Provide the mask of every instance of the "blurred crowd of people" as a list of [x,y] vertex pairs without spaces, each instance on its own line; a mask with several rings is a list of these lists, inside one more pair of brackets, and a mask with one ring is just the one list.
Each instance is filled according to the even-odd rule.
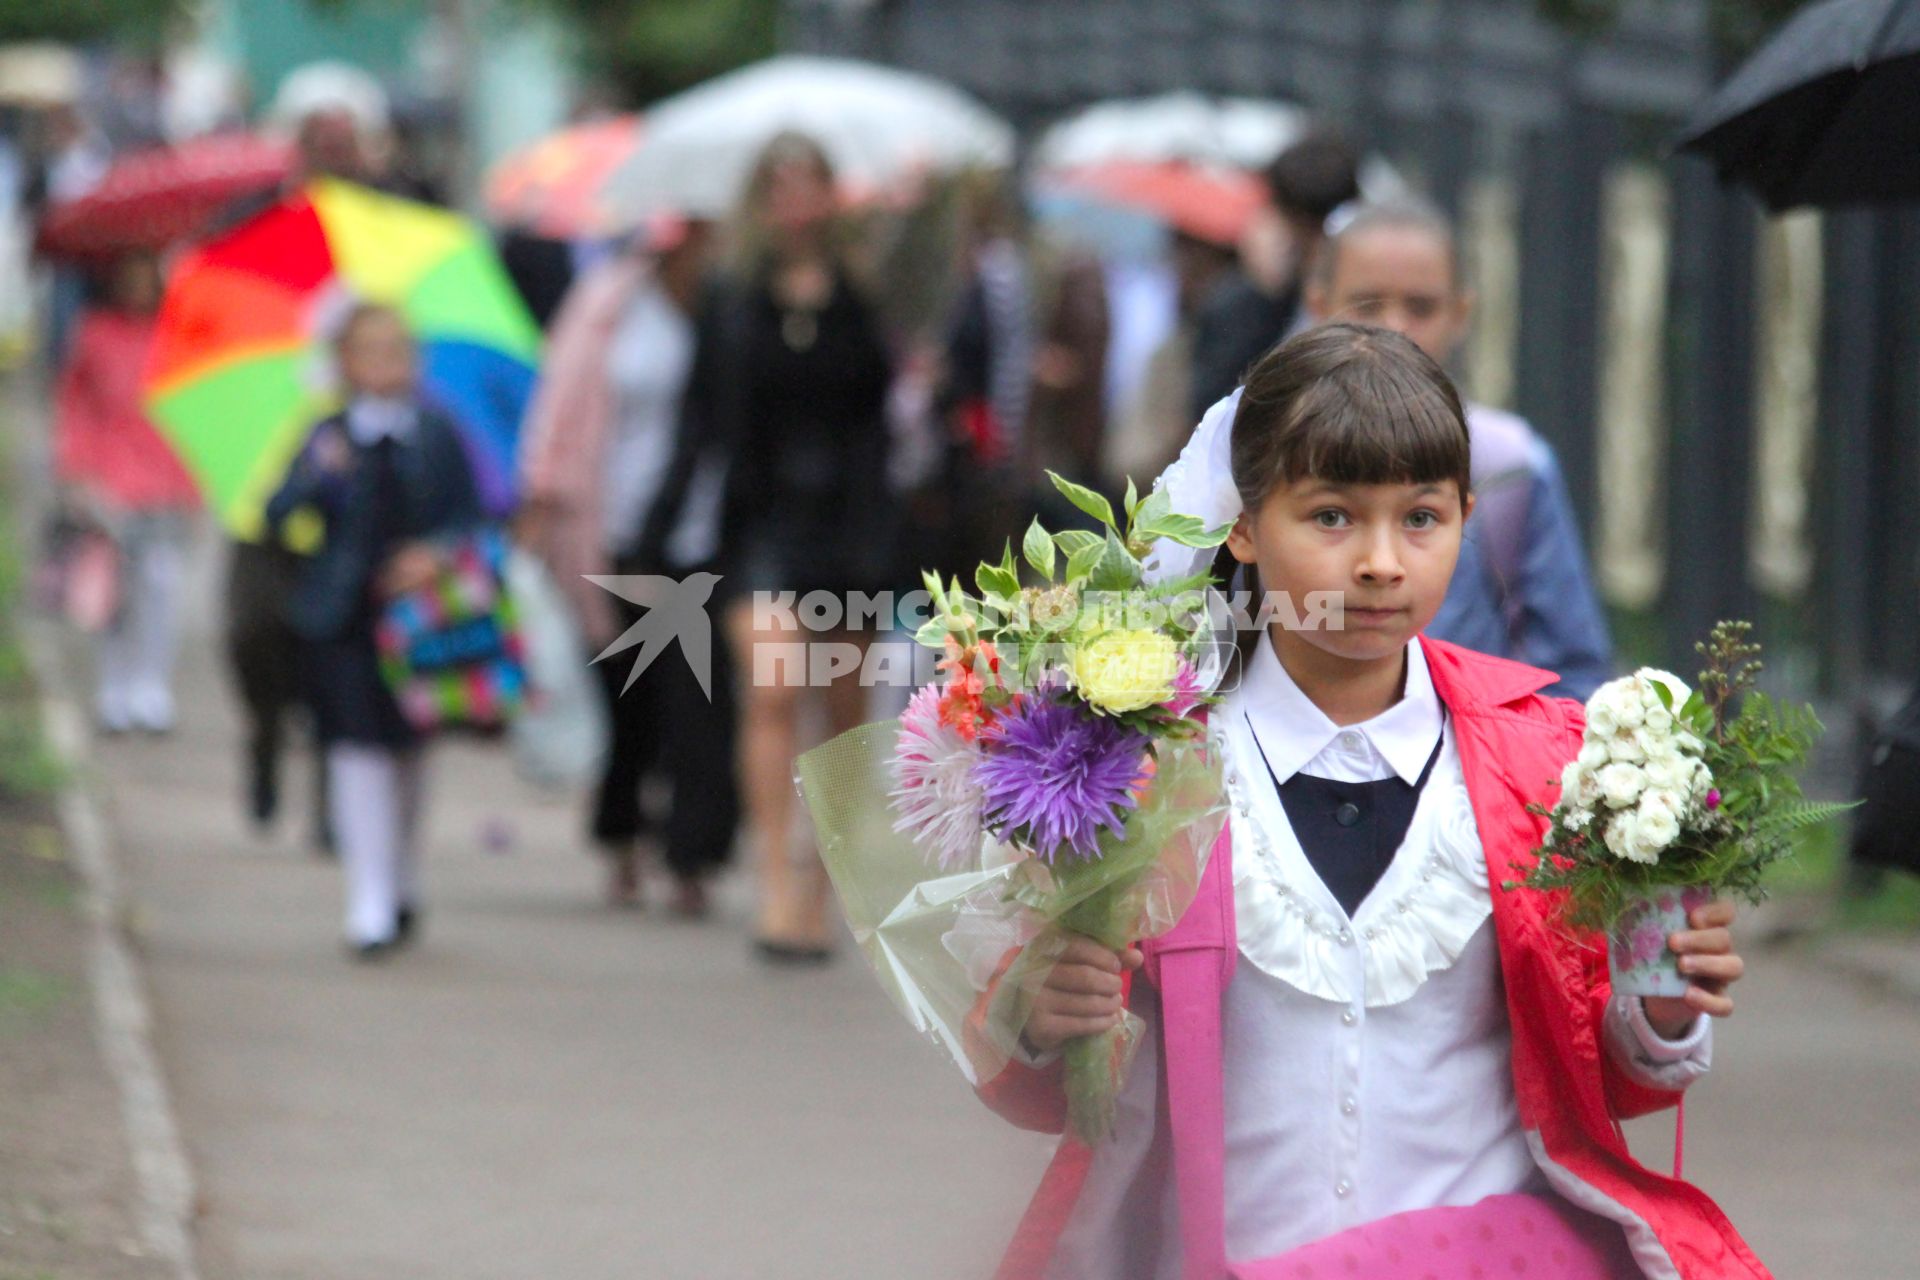
[[[711,880],[737,846],[751,850],[759,884],[754,944],[769,963],[812,964],[831,954],[830,895],[790,778],[806,740],[872,718],[856,671],[815,690],[751,679],[755,645],[792,638],[796,595],[911,589],[923,566],[966,576],[1038,514],[1051,529],[1082,522],[1043,478],[1050,470],[1119,498],[1131,478],[1143,492],[1186,446],[1195,423],[1268,347],[1301,328],[1336,317],[1400,330],[1445,366],[1468,332],[1474,300],[1457,237],[1445,214],[1409,195],[1364,196],[1361,149],[1325,122],[1306,129],[1255,175],[1262,198],[1253,216],[1229,223],[1160,212],[1157,252],[1113,254],[1069,224],[1035,217],[1009,173],[945,175],[906,201],[851,202],[820,140],[790,131],[768,140],[731,216],[653,216],[625,235],[569,242],[499,226],[500,256],[547,335],[538,382],[521,429],[514,537],[561,584],[589,659],[645,617],[648,607],[603,591],[588,576],[719,577],[708,608],[717,642],[708,683],[673,649],[630,679],[621,661],[599,665],[613,731],[585,824],[606,858],[609,901],[641,904],[647,861],[657,854],[671,876],[673,910],[705,916]],[[346,937],[359,955],[384,955],[417,927],[421,736],[402,720],[374,654],[377,606],[430,577],[425,548],[437,537],[487,521],[460,452],[420,386],[418,349],[400,310],[363,304],[329,331],[342,380],[255,536],[230,539],[227,652],[246,715],[247,811],[262,826],[275,820],[288,725],[304,718],[322,746],[315,842],[338,851],[349,881]],[[98,721],[104,730],[168,731],[180,576],[198,491],[148,414],[141,376],[161,300],[161,257],[146,251],[56,270],[47,351],[58,370],[53,449],[67,517],[109,531],[122,554],[122,604],[98,635]],[[1562,692],[1583,697],[1611,673],[1607,631],[1553,450],[1514,414],[1471,407],[1479,505],[1438,635],[1560,672]],[[433,199],[364,79],[335,72],[290,85],[280,111],[297,154],[285,181],[220,214],[230,227],[320,175]],[[76,199],[107,172],[112,149],[84,117],[66,107],[35,121],[36,178],[52,201]],[[318,554],[282,534],[298,508],[319,506],[326,533]],[[817,639],[866,646],[874,632],[845,628]]]

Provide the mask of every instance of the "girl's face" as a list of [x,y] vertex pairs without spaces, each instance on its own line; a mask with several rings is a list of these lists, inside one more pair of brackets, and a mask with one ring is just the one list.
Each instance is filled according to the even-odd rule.
[[405,397],[414,391],[417,379],[417,354],[412,336],[398,317],[385,311],[361,316],[343,338],[339,350],[339,366],[342,378],[349,392],[356,395],[392,398]]
[[768,176],[765,205],[766,219],[773,229],[786,232],[805,230],[814,227],[829,217],[833,211],[833,187],[815,166],[802,160],[792,159],[775,165]]
[[1471,296],[1460,288],[1451,247],[1432,231],[1414,227],[1381,226],[1350,234],[1324,251],[1335,255],[1327,278],[1310,284],[1307,296],[1308,309],[1318,320],[1341,319],[1390,329],[1407,337],[1443,367],[1465,339],[1473,305]]
[[[1280,608],[1278,617],[1298,616],[1305,625],[1300,631],[1275,627],[1275,641],[1283,658],[1303,645],[1329,656],[1361,664],[1395,658],[1438,612],[1457,561],[1464,522],[1473,505],[1454,482],[1339,485],[1310,478],[1277,487],[1258,508],[1239,517],[1227,544],[1238,562],[1256,565],[1263,590],[1285,593],[1293,609]],[[1329,592],[1334,603],[1324,614],[1314,612],[1308,593]]]

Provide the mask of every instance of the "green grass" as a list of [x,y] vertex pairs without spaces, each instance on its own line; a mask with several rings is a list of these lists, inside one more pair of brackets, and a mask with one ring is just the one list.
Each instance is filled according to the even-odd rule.
[[1779,897],[1818,896],[1833,901],[1832,925],[1841,929],[1876,932],[1904,932],[1920,934],[1920,876],[1897,872],[1880,874],[1859,871],[1849,866],[1844,843],[1844,822],[1833,822],[1802,833],[1795,856],[1775,865],[1766,879],[1769,891]]
[[41,738],[39,710],[24,652],[8,621],[21,611],[22,562],[13,536],[16,526],[7,497],[8,476],[0,468],[0,803],[13,799],[43,796],[57,789],[64,781],[64,772]]
[[0,1031],[8,1030],[22,1023],[35,1021],[59,1004],[69,993],[69,984],[56,976],[26,966],[0,966]]

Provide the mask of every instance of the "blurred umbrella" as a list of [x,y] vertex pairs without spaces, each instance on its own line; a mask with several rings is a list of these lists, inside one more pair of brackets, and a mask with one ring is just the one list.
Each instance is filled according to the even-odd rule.
[[533,383],[540,337],[480,227],[457,215],[336,181],[319,181],[192,252],[170,279],[148,376],[149,410],[197,476],[210,504],[239,537],[258,536],[263,508],[314,421],[335,401],[331,389],[318,384],[329,328],[355,300],[398,306],[421,342],[424,393],[460,426],[489,510],[499,513],[510,507],[518,424]]
[[1068,170],[1120,163],[1156,164],[1176,161],[1208,167],[1253,170],[1262,169],[1304,132],[1309,116],[1300,108],[1283,102],[1251,99],[1213,99],[1197,93],[1185,92],[1147,98],[1111,100],[1092,105],[1048,129],[1035,146],[1035,166],[1045,170]]
[[1713,95],[1682,135],[1680,147],[1712,159],[1723,181],[1749,184],[1775,211],[1806,204],[1827,206],[1920,197],[1920,0],[1828,0],[1799,12]]
[[1157,163],[1116,162],[1046,174],[1037,185],[1077,193],[1093,200],[1143,212],[1179,232],[1210,243],[1231,247],[1237,244],[1257,213],[1269,200],[1262,181],[1240,170],[1201,167],[1179,162]]
[[498,224],[549,239],[603,238],[621,230],[606,200],[607,182],[617,168],[634,154],[643,135],[640,117],[627,115],[570,127],[504,157],[493,169],[486,182],[486,205],[489,216]]
[[825,148],[848,195],[870,196],[924,175],[973,167],[1002,168],[1012,163],[1013,137],[1011,127],[954,87],[930,78],[857,61],[784,55],[731,73],[662,102],[647,113],[645,138],[633,157],[612,176],[607,198],[624,220],[636,220],[662,211],[709,217],[723,215],[737,203],[755,161],[771,138],[786,130],[806,134]]
[[132,250],[156,250],[206,232],[237,199],[271,190],[287,180],[295,165],[294,150],[285,143],[247,134],[216,135],[179,145],[139,151],[117,161],[85,196],[53,205],[42,220],[36,239],[36,251],[45,255],[78,259],[105,257]]
[[27,42],[0,46],[0,103],[36,107],[73,104],[80,99],[84,83],[84,65],[79,55],[70,47],[50,42]]

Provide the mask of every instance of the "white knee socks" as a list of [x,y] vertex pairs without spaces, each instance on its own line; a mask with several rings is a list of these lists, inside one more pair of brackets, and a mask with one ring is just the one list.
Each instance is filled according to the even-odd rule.
[[345,933],[351,945],[392,941],[398,909],[417,906],[419,898],[418,860],[415,839],[420,810],[420,759],[418,751],[402,752],[362,744],[342,743],[328,748],[329,806],[335,839],[346,878]]

